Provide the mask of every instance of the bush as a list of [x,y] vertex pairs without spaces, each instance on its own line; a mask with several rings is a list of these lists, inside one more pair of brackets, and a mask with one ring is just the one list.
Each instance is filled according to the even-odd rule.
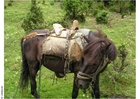
[[107,87],[109,84],[110,88],[108,89],[112,90],[108,93],[104,92],[104,94],[110,95],[114,97],[118,97],[118,95],[124,96],[125,91],[124,93],[123,89],[125,88],[125,90],[128,86],[129,85],[130,87],[130,83],[131,85],[134,81],[131,75],[129,75],[130,73],[131,72],[127,70],[130,68],[130,63],[131,62],[127,61],[128,50],[127,50],[125,45],[123,44],[120,46],[118,46],[118,55],[116,59],[110,64],[109,63],[108,67],[104,73],[105,74],[101,76],[103,76],[102,78],[102,82],[100,83],[104,84],[104,87],[107,83]]
[[116,63],[114,60],[113,67],[115,72],[117,72],[118,76],[113,78],[115,79],[113,80],[117,81],[118,81],[118,80],[123,74],[123,72],[128,65],[129,64],[126,60],[128,53],[127,49],[126,49],[125,45],[122,45],[118,47],[118,52],[119,50],[118,55],[118,59],[119,61],[116,60]]
[[124,1],[111,1],[110,4],[110,8],[109,6],[110,11],[116,12],[121,14],[122,18],[124,18],[124,16],[128,14],[130,11],[130,13],[134,11],[135,9],[134,3],[133,5],[132,2],[130,0],[126,2]]
[[41,29],[45,28],[45,24],[42,12],[41,13],[41,8],[36,6],[35,4],[32,4],[30,10],[27,14],[23,21],[22,26],[22,27],[26,32],[30,32],[32,30],[37,29]]
[[55,2],[53,0],[49,0],[50,5],[54,5]]
[[103,2],[92,1],[91,3],[90,1],[90,4],[88,8],[88,15],[94,16],[95,17],[97,15],[98,11],[103,10],[105,10],[106,9]]
[[108,12],[106,11],[97,11],[99,12],[95,12],[97,13],[96,18],[97,25],[98,24],[107,24],[108,22]]
[[66,19],[72,19],[72,20],[76,19],[82,22],[86,21],[85,20],[85,13],[87,9],[87,5],[88,7],[87,3],[82,2],[79,0],[64,0],[61,5],[62,9],[64,9],[66,11],[65,18]]
[[8,6],[12,6],[12,2],[10,2],[9,1]]
[[131,12],[135,12],[136,8],[134,4],[132,2],[128,3],[130,4],[129,7],[129,11]]

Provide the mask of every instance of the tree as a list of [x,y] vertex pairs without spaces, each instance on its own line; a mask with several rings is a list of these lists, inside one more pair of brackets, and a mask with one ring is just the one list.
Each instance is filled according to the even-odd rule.
[[136,8],[135,7],[132,3],[132,1],[128,0],[129,1],[124,1],[120,0],[116,1],[112,0],[110,3],[110,9],[109,7],[110,10],[121,14],[121,15],[123,19],[125,15],[132,12],[133,11],[135,10],[132,10]]
[[22,26],[22,27],[26,32],[30,32],[32,30],[36,29],[40,29],[45,28],[45,24],[42,12],[41,13],[41,8],[36,5],[36,0],[31,0],[31,6],[30,10],[27,14],[23,21]]
[[79,0],[64,0],[62,3],[62,10],[63,8],[66,12],[65,19],[73,19],[71,20],[76,19],[80,21],[83,22],[85,21],[85,15],[84,15],[87,9],[87,5],[88,6],[86,3],[82,2]]

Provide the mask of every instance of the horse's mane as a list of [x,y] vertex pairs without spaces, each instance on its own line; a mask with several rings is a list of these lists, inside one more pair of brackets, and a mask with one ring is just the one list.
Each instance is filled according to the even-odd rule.
[[96,28],[97,30],[98,31],[94,33],[96,33],[97,36],[98,34],[98,37],[104,39],[102,38],[107,38],[107,35],[104,33],[103,32],[100,28]]
[[85,46],[84,51],[84,55],[88,55],[89,56],[96,60],[96,59],[99,60],[96,58],[103,57],[102,55],[102,51],[101,51],[103,44],[102,46],[102,42],[104,42],[104,40],[102,39],[96,39],[98,40],[93,41],[95,40],[89,42],[87,46]]
[[107,37],[101,30],[97,30],[99,31],[95,33],[97,34],[99,38],[98,39],[94,39],[89,42],[87,46],[85,46],[84,51],[84,55],[87,54],[93,57],[93,59],[95,59],[99,57],[103,57],[102,54],[103,56],[103,51],[105,51],[105,54],[108,56],[109,60],[113,61],[116,57],[117,55],[117,50],[113,42],[107,38]]

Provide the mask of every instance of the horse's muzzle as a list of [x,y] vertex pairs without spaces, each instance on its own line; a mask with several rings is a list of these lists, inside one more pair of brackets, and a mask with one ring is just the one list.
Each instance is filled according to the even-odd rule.
[[81,89],[87,89],[89,87],[90,81],[89,80],[85,80],[79,79],[77,77],[75,84],[76,82],[77,87]]

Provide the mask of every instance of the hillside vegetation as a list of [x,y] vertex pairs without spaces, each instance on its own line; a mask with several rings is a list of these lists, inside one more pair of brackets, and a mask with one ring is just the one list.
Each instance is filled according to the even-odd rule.
[[[85,22],[83,23],[79,22],[80,28],[87,28],[96,31],[94,27],[95,26],[96,26],[100,27],[107,36],[107,37],[113,41],[117,48],[117,49],[122,48],[124,52],[127,55],[124,62],[124,65],[122,65],[120,56],[118,56],[116,60],[110,64],[106,70],[100,75],[100,82],[101,98],[135,98],[135,96],[136,90],[135,92],[136,84],[135,86],[136,76],[135,70],[136,68],[136,63],[135,65],[136,57],[135,59],[136,49],[135,51],[136,45],[135,40],[136,34],[135,25],[136,27],[135,21],[136,23],[135,13],[133,13],[126,15],[125,15],[123,19],[120,14],[112,12],[109,13],[109,17],[110,23],[108,24],[97,24],[94,16],[87,16]],[[19,98],[32,98],[31,94],[30,93],[30,85],[29,85],[27,90],[22,93],[20,89],[18,87],[17,88],[20,75],[21,65],[22,60],[21,59],[21,55],[20,40],[26,33],[21,26],[23,20],[30,9],[30,5],[31,3],[27,0],[23,1],[17,0],[18,1],[12,3],[12,5],[8,5],[8,2],[5,2],[4,17],[4,94],[5,98]],[[73,74],[67,74],[66,79],[65,81],[65,78],[59,79],[55,77],[53,72],[49,70],[42,66],[41,77],[40,96],[43,98],[71,98],[72,87],[73,83]],[[41,7],[46,24],[46,29],[52,29],[52,24],[56,22],[60,22],[63,18],[66,12],[60,8],[60,3],[58,2],[52,4],[52,3],[46,1],[45,4],[39,3],[37,4]],[[90,94],[85,94],[80,90],[78,98],[91,98]],[[71,19],[67,26],[71,26],[73,19],[72,21]],[[38,75],[37,77],[37,85],[38,83]]]

